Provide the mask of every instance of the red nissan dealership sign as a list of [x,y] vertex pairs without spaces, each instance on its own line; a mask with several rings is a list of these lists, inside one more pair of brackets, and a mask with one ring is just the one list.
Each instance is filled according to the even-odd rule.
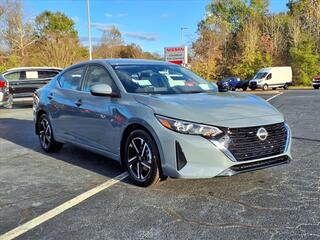
[[188,62],[188,55],[187,46],[183,47],[168,47],[164,48],[164,52],[165,60],[169,62],[181,65],[187,64]]

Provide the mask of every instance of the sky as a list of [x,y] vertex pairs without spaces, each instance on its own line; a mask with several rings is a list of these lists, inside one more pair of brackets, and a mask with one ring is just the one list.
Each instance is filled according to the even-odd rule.
[[[211,0],[90,0],[90,8],[93,44],[99,42],[103,30],[109,28],[113,25],[117,27],[121,32],[126,44],[134,43],[140,45],[145,51],[156,52],[162,55],[164,47],[178,46],[184,44],[188,45],[197,38],[197,23],[203,19],[206,7]],[[26,17],[31,19],[46,10],[53,11],[61,11],[74,20],[81,41],[85,46],[87,43],[87,25],[86,0],[22,0],[25,8]],[[270,12],[283,12],[287,10],[286,4],[288,0],[270,0]],[[181,28],[187,28],[183,30],[183,36],[181,40]]]

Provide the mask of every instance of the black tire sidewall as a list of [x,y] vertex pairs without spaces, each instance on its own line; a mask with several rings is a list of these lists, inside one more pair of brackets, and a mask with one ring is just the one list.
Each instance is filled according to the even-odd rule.
[[[144,187],[156,184],[159,181],[160,177],[159,167],[160,161],[157,145],[156,144],[152,137],[145,131],[141,129],[137,129],[137,130],[132,131],[127,138],[124,150],[124,163],[125,167],[127,170],[131,179],[133,180],[136,185]],[[151,148],[152,156],[151,173],[147,179],[143,180],[144,181],[139,180],[132,175],[128,164],[128,148],[130,143],[132,139],[137,137],[141,138],[148,143],[150,148]]]
[[[45,151],[49,153],[57,152],[58,151],[62,148],[63,144],[59,142],[56,142],[54,138],[54,135],[52,127],[50,120],[47,116],[46,114],[42,114],[39,118],[38,123],[37,122],[38,126],[37,126],[39,130],[39,128],[42,120],[45,119],[47,120],[50,127],[51,133],[51,139],[50,143],[46,149],[42,144],[43,143],[40,142],[41,148]],[[38,134],[39,142],[40,140],[41,141],[40,136],[40,134]]]

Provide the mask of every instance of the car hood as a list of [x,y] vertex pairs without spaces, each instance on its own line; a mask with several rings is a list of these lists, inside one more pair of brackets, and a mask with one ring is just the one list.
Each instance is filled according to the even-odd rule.
[[260,125],[270,124],[284,121],[282,114],[271,105],[264,100],[254,95],[239,93],[233,93],[229,92],[225,93],[219,92],[215,93],[183,94],[153,95],[136,95],[135,97],[138,102],[152,108],[155,114],[157,114],[179,119],[201,123],[229,127],[234,127]]

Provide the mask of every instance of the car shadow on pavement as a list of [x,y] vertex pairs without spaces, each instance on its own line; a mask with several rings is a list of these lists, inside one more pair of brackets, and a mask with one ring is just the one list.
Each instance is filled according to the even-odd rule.
[[[66,162],[107,177],[112,178],[123,172],[123,170],[119,163],[113,160],[103,156],[78,148],[70,144],[65,144],[63,148],[57,153],[47,153],[42,150],[39,143],[37,135],[35,134],[33,121],[29,120],[22,119],[6,118],[0,118],[0,138],[4,139],[14,144],[18,145],[16,148],[22,147],[31,150],[30,154],[32,158],[40,156],[38,154],[32,157],[32,152],[36,152],[42,154],[43,154],[43,158],[52,157],[58,160]],[[7,146],[2,146],[2,150],[6,151],[10,151],[16,146],[5,147]],[[129,181],[124,181],[127,183]]]

